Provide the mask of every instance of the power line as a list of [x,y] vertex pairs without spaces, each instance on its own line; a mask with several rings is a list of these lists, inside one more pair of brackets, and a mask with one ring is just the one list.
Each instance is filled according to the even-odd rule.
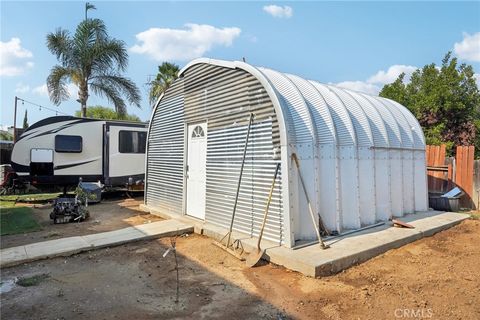
[[17,100],[22,101],[22,105],[25,102],[34,106],[36,106],[40,108],[40,111],[42,108],[56,113],[56,115],[60,114],[69,116],[69,114],[53,109],[37,104],[21,98],[17,97],[16,96]]

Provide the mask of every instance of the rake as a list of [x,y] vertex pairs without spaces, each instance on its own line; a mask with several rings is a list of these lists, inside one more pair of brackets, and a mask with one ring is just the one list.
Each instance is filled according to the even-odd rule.
[[[249,119],[248,125],[244,147],[241,166],[239,176],[236,193],[230,225],[229,230],[222,239],[218,242],[214,242],[213,244],[242,260],[245,259],[241,256],[244,250],[240,240],[237,239],[230,243],[238,201],[243,173],[246,155],[249,138],[254,115],[251,112]],[[222,244],[222,242],[226,237],[227,239],[226,245]],[[240,254],[238,251],[240,248]],[[229,248],[232,246],[233,249]]]

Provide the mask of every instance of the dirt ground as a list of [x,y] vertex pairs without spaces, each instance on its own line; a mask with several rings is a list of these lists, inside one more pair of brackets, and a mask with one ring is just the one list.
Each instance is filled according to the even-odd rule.
[[2,281],[7,282],[13,279],[48,274],[47,278],[36,286],[26,287],[15,286],[9,291],[1,294],[1,319],[246,319],[480,319],[480,220],[468,220],[454,228],[386,253],[334,276],[313,279],[268,263],[252,269],[212,244],[211,239],[196,235],[178,238],[177,242],[180,285],[179,302],[175,303],[176,282],[174,256],[171,252],[163,259],[163,254],[170,245],[169,239],[142,242],[80,254],[71,257],[46,260],[2,270]]
[[[52,210],[51,206],[43,206],[31,205],[34,217],[43,229],[40,231],[22,234],[2,236],[0,243],[1,249],[5,248],[61,238],[110,231],[119,229],[135,225],[161,220],[158,216],[151,215],[144,212],[139,209],[139,204],[143,203],[143,197],[138,197],[130,199],[117,198],[102,200],[101,203],[89,205],[90,218],[83,222],[78,223],[58,224],[54,224],[49,216]],[[17,205],[26,205],[18,203]]]

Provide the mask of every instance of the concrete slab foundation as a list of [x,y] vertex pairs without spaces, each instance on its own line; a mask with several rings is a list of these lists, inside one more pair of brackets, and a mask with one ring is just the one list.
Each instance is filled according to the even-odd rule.
[[165,220],[142,225],[134,226],[113,231],[74,237],[63,238],[54,240],[40,242],[22,246],[7,248],[0,250],[0,267],[11,266],[27,262],[59,256],[68,256],[77,253],[107,247],[115,246],[134,241],[146,240],[163,237],[167,237],[187,233],[193,233],[193,225],[183,223],[177,220]]
[[[341,271],[349,267],[365,261],[391,249],[397,248],[424,237],[431,236],[438,232],[449,228],[468,218],[468,214],[448,212],[428,211],[405,216],[399,219],[412,225],[414,229],[401,228],[393,227],[392,222],[387,222],[383,225],[343,236],[331,238],[325,242],[331,247],[325,251],[317,244],[310,245],[299,249],[290,249],[268,241],[262,241],[261,246],[265,250],[264,259],[273,263],[302,273],[308,276],[315,277],[330,275]],[[159,213],[143,205],[143,209],[151,213],[193,224],[195,232],[219,240],[225,236],[227,229],[184,216],[168,215]],[[256,245],[257,239],[234,231],[231,236],[239,241],[246,252],[252,251]]]

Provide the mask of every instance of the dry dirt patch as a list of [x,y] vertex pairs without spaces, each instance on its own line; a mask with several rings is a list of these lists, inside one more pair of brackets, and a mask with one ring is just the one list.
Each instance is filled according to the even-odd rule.
[[175,277],[173,255],[161,258],[169,244],[169,239],[138,243],[81,254],[67,258],[57,258],[2,270],[2,280],[44,274],[50,275],[37,286],[25,288],[15,286],[10,292],[2,294],[1,318],[10,319],[36,318],[41,319],[133,319],[189,319],[193,318],[220,319],[397,319],[412,318],[411,314],[426,319],[480,319],[480,278],[478,270],[480,258],[480,221],[468,220],[454,228],[386,253],[334,276],[313,279],[277,266],[268,264],[252,269],[211,244],[212,240],[198,235],[179,238],[177,242],[180,270],[180,302],[175,304]]
[[[54,224],[50,218],[49,215],[52,210],[51,206],[31,206],[33,211],[33,215],[35,219],[42,227],[41,231],[13,235],[3,236],[1,240],[1,249],[5,248],[29,244],[31,243],[56,239],[60,238],[91,234],[115,230],[141,224],[162,220],[157,216],[145,213],[139,209],[139,205],[144,202],[142,197],[131,199],[125,199],[103,200],[101,203],[89,205],[90,218],[84,222],[63,224]],[[26,204],[16,204],[22,206]]]

